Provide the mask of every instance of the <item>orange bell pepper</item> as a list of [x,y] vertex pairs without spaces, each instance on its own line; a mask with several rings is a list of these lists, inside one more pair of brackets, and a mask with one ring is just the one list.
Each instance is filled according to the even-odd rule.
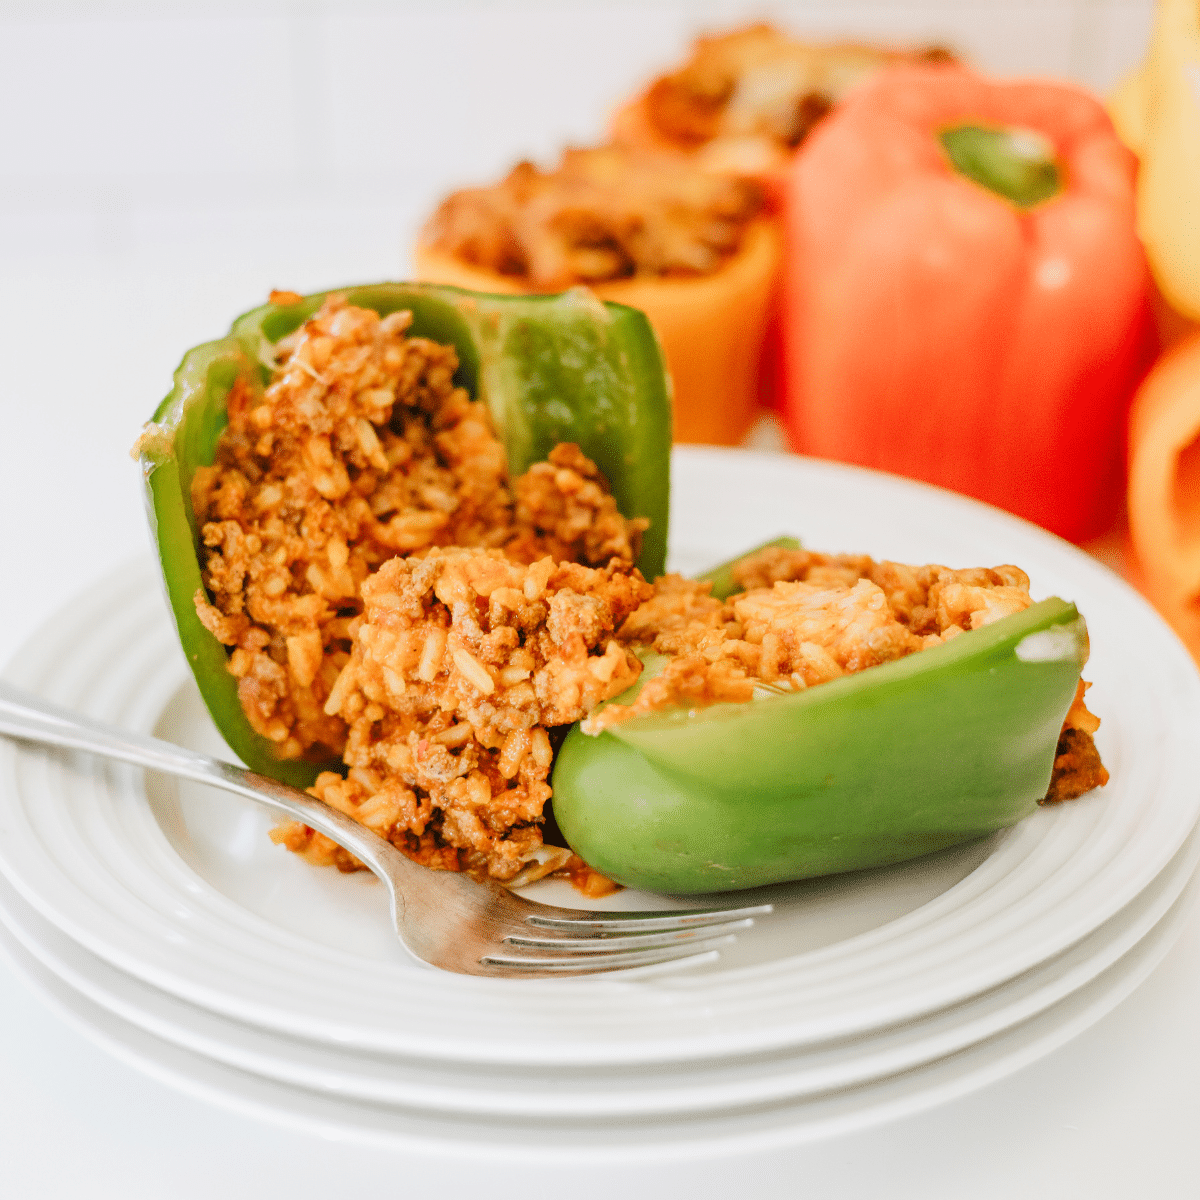
[[1123,491],[1123,440],[1128,404],[1154,350],[1147,265],[1134,226],[1135,159],[1118,140],[1100,103],[1065,83],[995,83],[959,67],[891,68],[855,93],[808,138],[793,167],[786,200],[785,326],[787,427],[796,449],[914,477],[994,503],[1070,539],[1082,540],[1107,530],[1118,513]]
[[1137,394],[1130,420],[1130,467],[1128,497],[1130,536],[1141,570],[1139,584],[1200,662],[1200,332],[1173,347],[1154,367]]
[[[758,402],[757,377],[772,288],[780,257],[780,234],[775,223],[761,218],[748,225],[739,249],[712,274],[693,276],[637,276],[595,283],[590,288],[600,298],[645,311],[660,341],[673,386],[674,441],[736,445],[746,434],[756,415]],[[417,279],[487,292],[511,294],[533,290],[524,279],[466,263],[437,248],[420,243],[414,251]]]

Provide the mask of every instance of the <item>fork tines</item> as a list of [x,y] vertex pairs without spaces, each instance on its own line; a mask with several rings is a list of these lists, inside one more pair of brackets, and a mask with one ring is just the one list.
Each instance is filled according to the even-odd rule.
[[767,904],[731,909],[686,910],[678,913],[663,912],[597,913],[586,915],[528,915],[524,921],[532,928],[530,934],[508,934],[503,940],[514,947],[513,955],[491,954],[480,959],[486,965],[532,973],[587,974],[672,962],[694,961],[714,956],[716,948],[733,943],[735,933],[752,927],[755,917],[771,913],[772,905]]
[[733,909],[690,909],[677,912],[663,911],[635,912],[600,912],[559,916],[532,914],[525,918],[528,924],[546,928],[559,928],[577,931],[588,929],[607,932],[644,932],[713,926],[769,914],[774,910],[770,903]]

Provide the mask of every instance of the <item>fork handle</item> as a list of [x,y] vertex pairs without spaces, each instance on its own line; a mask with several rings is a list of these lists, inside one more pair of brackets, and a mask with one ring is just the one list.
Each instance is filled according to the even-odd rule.
[[0,735],[85,752],[216,787],[254,801],[300,821],[326,835],[360,859],[394,890],[386,871],[421,870],[384,839],[340,811],[302,791],[258,773],[141,733],[123,730],[59,707],[0,680]]

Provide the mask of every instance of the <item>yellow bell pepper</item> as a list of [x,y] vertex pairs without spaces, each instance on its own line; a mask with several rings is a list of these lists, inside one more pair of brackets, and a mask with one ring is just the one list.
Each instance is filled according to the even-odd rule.
[[1141,159],[1137,196],[1137,227],[1159,289],[1171,307],[1192,320],[1200,320],[1200,150],[1200,4],[1195,0],[1159,0],[1150,46],[1143,64],[1121,83],[1109,101],[1110,114],[1120,137]]

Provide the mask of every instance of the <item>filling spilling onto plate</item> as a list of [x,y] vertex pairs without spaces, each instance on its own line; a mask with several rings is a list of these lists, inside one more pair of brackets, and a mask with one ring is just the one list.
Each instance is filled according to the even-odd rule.
[[[542,852],[540,826],[548,767],[543,716],[575,712],[618,693],[631,678],[601,640],[649,590],[633,568],[645,522],[622,518],[602,476],[574,445],[561,445],[523,476],[512,480],[485,407],[452,382],[458,361],[452,348],[407,335],[410,313],[382,317],[334,297],[295,334],[279,343],[271,381],[260,395],[247,381],[234,386],[214,465],[196,473],[191,496],[205,550],[204,593],[195,597],[200,619],[230,650],[240,701],[254,729],[277,744],[280,758],[345,758],[351,776],[322,774],[315,791],[383,833],[422,862],[509,878],[579,866],[566,851]],[[440,686],[401,708],[401,724],[383,720],[371,683],[360,661],[346,674],[362,624],[364,583],[381,568],[445,547],[477,551],[483,564],[538,564],[516,589],[530,600],[504,634],[490,626],[486,585],[478,567],[464,577],[482,586],[483,606],[475,613],[420,592],[436,563],[443,595],[466,566],[434,556],[405,587],[409,616],[425,602],[424,633],[444,624],[449,653],[436,658],[437,671],[479,683],[502,662],[508,709],[490,723],[453,721],[454,691]],[[580,644],[602,661],[572,707],[565,690],[526,701],[532,682],[516,688],[533,624],[529,606],[546,622],[551,674],[531,658],[528,679],[561,683]],[[279,840],[315,860],[354,869],[357,863],[322,835],[294,824],[277,830]],[[379,795],[387,762],[400,763],[398,745],[413,732],[413,758],[404,762],[409,796]],[[510,740],[506,756],[496,739],[521,725],[529,741]],[[435,637],[414,667],[433,671]],[[384,759],[366,744],[370,736],[388,743]],[[488,638],[482,646],[470,638],[483,624]]]
[[[1028,577],[1015,567],[958,571],[796,551],[766,550],[743,559],[733,572],[743,591],[722,602],[709,595],[709,585],[671,575],[649,584],[633,566],[645,522],[622,518],[599,470],[573,445],[561,445],[523,476],[511,480],[485,407],[454,385],[455,351],[408,334],[409,313],[381,317],[334,297],[296,333],[279,344],[271,381],[261,394],[246,382],[233,388],[215,462],[195,475],[192,498],[206,551],[199,617],[228,648],[244,711],[256,730],[276,743],[281,757],[342,758],[347,773],[323,772],[311,791],[429,866],[484,874],[517,885],[560,870],[592,896],[612,886],[563,848],[543,845],[542,825],[557,730],[581,720],[589,733],[661,707],[752,700],[756,693],[801,689],[936,645],[1029,606]],[[1090,736],[1099,723],[1083,706],[1083,684],[1062,731],[1050,800],[1077,795],[1107,780]],[[311,861],[356,870],[354,857],[305,825],[287,822],[272,836]],[[666,662],[629,705],[607,704],[638,680],[647,651]]]

